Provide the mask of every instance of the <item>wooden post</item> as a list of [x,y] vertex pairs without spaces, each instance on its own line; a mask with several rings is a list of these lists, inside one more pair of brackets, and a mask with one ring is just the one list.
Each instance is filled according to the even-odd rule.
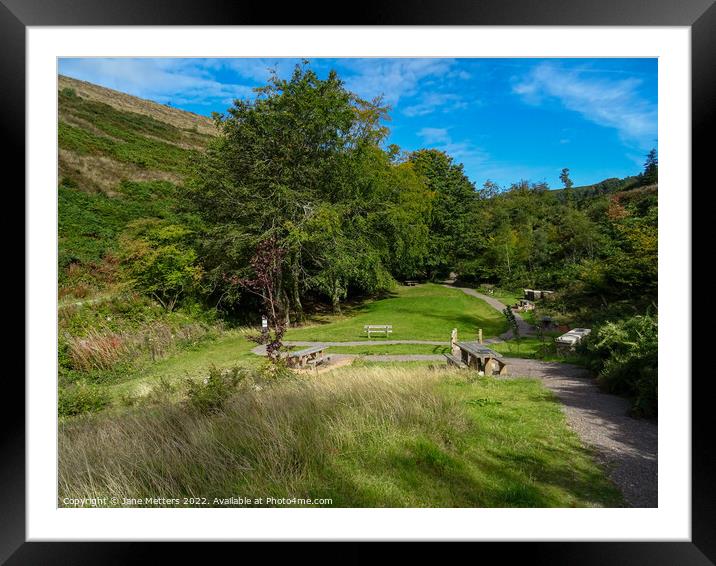
[[478,331],[478,342],[479,344],[483,344],[483,333],[482,328],[479,328]]
[[457,346],[458,337],[457,330],[458,329],[454,328],[451,333],[451,354],[455,356],[460,356],[461,354],[460,350]]

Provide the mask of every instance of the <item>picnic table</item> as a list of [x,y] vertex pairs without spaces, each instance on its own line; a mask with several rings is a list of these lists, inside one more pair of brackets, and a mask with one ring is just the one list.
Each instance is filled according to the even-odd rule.
[[407,280],[404,282],[406,286],[415,286],[419,283],[417,281],[413,280]]
[[328,346],[315,346],[296,351],[284,353],[284,355],[290,368],[291,367],[298,367],[302,368],[308,366],[315,366],[325,361],[324,352]]
[[501,359],[502,355],[495,351],[476,342],[459,342],[455,344],[460,351],[460,357],[450,354],[445,354],[448,364],[457,366],[463,368],[470,368],[484,372],[485,375],[502,375],[506,374],[506,363]]
[[388,334],[393,332],[392,325],[364,325],[364,333],[367,333],[369,338],[371,337],[371,334],[378,333],[384,333],[387,338]]
[[555,341],[558,352],[569,352],[574,351],[576,346],[583,338],[591,333],[591,329],[585,328],[575,328],[571,330],[555,339]]

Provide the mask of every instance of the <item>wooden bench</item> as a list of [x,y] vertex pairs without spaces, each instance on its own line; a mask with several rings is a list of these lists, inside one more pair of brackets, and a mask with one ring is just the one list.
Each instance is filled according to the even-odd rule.
[[371,334],[385,334],[386,337],[393,332],[392,325],[364,325],[364,333],[367,333],[369,338],[371,337]]
[[284,354],[289,367],[304,367],[307,365],[315,366],[326,361],[323,354],[327,346],[316,346]]
[[502,359],[502,355],[476,342],[459,342],[455,345],[460,349],[461,358],[461,362],[468,367],[482,372],[486,375],[502,375],[506,374],[506,363]]
[[404,282],[406,286],[415,286],[419,283],[417,281],[411,280],[407,280]]
[[448,366],[455,366],[461,369],[467,369],[468,367],[460,358],[451,354],[444,354],[447,361]]

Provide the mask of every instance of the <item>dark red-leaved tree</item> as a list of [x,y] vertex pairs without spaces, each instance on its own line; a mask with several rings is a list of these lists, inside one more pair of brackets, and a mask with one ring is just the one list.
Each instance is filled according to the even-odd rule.
[[285,306],[281,296],[282,263],[286,252],[275,236],[270,236],[260,242],[250,263],[254,276],[245,278],[235,278],[234,282],[254,294],[260,297],[267,317],[269,326],[268,333],[250,336],[250,339],[266,345],[268,359],[275,363],[280,361],[280,352],[283,336],[286,330],[286,317]]

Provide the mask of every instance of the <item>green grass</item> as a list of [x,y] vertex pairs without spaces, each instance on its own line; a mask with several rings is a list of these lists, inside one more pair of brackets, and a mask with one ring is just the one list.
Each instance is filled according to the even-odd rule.
[[[543,343],[536,337],[522,337],[519,341],[513,340],[489,345],[490,348],[508,357],[527,358],[539,358],[542,351]],[[549,345],[549,342],[544,343]]]
[[[561,361],[567,363],[574,363],[581,364],[584,362],[577,356],[558,355],[554,350],[549,339],[545,342],[546,347],[544,352],[542,348],[543,344],[537,337],[523,337],[519,342],[515,340],[489,344],[485,345],[507,357],[537,359],[548,361]],[[327,354],[349,354],[358,356],[377,355],[439,355],[450,352],[450,346],[440,346],[416,344],[378,344],[367,346],[330,346],[327,350]]]
[[223,369],[238,365],[247,366],[258,365],[263,359],[250,351],[257,344],[248,340],[245,333],[241,331],[227,331],[224,335],[212,341],[203,343],[196,347],[183,350],[167,358],[140,367],[120,383],[108,386],[107,390],[116,405],[124,395],[145,395],[155,386],[163,381],[176,385],[186,378],[199,378],[207,375],[207,370],[210,365]]
[[99,155],[109,157],[121,162],[130,163],[146,169],[154,169],[168,172],[185,173],[188,169],[192,156],[195,152],[161,141],[143,137],[139,135],[126,135],[126,139],[118,140],[93,133],[89,131],[60,121],[58,127],[58,138],[60,148],[75,152],[80,155]]
[[581,507],[622,506],[622,498],[569,427],[555,397],[536,380],[471,379],[465,372],[433,371],[426,368],[349,367],[307,379],[282,380],[257,387],[248,381],[217,412],[202,414],[183,404],[170,403],[114,415],[103,414],[64,421],[59,430],[59,497],[205,497],[211,506],[218,506],[212,499],[234,496],[329,498],[333,507]]
[[[399,287],[390,297],[368,302],[354,308],[344,316],[328,316],[317,318],[310,326],[288,330],[286,340],[329,341],[355,341],[367,339],[362,327],[367,324],[391,324],[394,330],[388,339],[416,339],[449,341],[451,330],[457,327],[460,338],[474,339],[478,328],[482,328],[484,337],[494,336],[505,331],[507,326],[504,316],[481,300],[467,295],[461,291],[434,284],[427,284],[414,287]],[[379,341],[381,337],[373,335],[372,340]]]

